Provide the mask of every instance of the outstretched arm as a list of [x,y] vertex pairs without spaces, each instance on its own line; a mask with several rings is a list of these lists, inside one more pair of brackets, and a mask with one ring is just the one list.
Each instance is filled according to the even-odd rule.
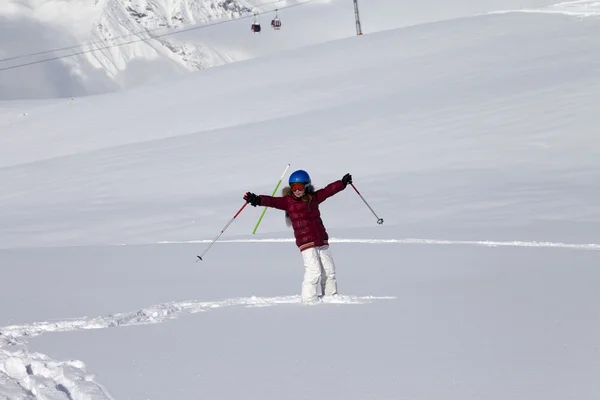
[[287,210],[287,203],[284,197],[275,197],[263,195],[257,195],[248,191],[243,198],[254,207],[259,206],[264,206],[278,209],[283,210]]
[[260,205],[263,206],[274,208],[282,210],[286,210],[287,208],[287,202],[285,198],[283,197],[275,197],[264,195],[260,195],[259,197],[260,201]]
[[352,178],[350,174],[346,174],[342,179],[331,183],[325,187],[319,190],[315,194],[316,198],[319,203],[324,201],[328,198],[336,194],[345,189],[348,183],[352,183]]

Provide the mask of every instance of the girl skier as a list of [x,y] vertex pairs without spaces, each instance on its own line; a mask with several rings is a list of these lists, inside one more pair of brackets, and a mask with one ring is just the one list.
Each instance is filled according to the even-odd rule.
[[[289,186],[282,190],[283,197],[274,197],[247,192],[243,198],[253,206],[265,206],[286,211],[286,219],[293,227],[296,243],[302,254],[305,268],[304,279],[302,284],[301,297],[303,302],[308,303],[317,302],[322,295],[327,296],[337,296],[337,285],[335,273],[335,266],[328,243],[328,235],[320,216],[319,205],[328,198],[345,189],[346,185],[353,182],[350,174],[346,174],[342,179],[331,183],[322,189],[314,191],[309,174],[303,170],[298,170],[290,175]],[[319,279],[321,279],[321,296],[316,292]]]

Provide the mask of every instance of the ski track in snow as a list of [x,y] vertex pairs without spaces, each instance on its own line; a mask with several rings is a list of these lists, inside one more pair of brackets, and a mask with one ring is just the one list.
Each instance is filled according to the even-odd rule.
[[[555,248],[585,250],[600,250],[600,244],[577,244],[557,242],[517,241],[480,241],[458,240],[420,239],[415,238],[395,239],[350,239],[330,238],[328,243],[347,243],[370,244],[414,244],[437,245],[470,245],[492,247],[524,247],[547,248]],[[267,239],[239,239],[221,240],[218,242],[231,243],[281,243],[294,242],[294,239],[279,238]],[[155,244],[178,244],[209,243],[213,240],[202,240],[178,241],[162,241]]]
[[[110,328],[124,326],[161,323],[184,314],[192,314],[230,306],[261,307],[290,304],[302,305],[299,294],[294,296],[236,298],[210,302],[193,301],[164,303],[135,311],[91,318],[87,317],[68,320],[7,326],[0,329],[0,399],[23,400],[35,399],[54,400],[111,400],[112,398],[102,386],[93,380],[93,377],[85,372],[85,364],[77,360],[64,362],[53,360],[44,354],[26,351],[25,338],[37,336],[50,332],[61,332]],[[334,299],[324,299],[321,304],[336,304],[343,305],[368,303],[374,300],[395,299],[395,297],[349,296],[342,296]]]
[[[205,302],[195,301],[175,302],[165,303],[126,313],[120,313],[91,318],[87,317],[49,322],[37,322],[25,325],[13,325],[0,328],[0,348],[7,344],[20,344],[20,338],[37,336],[49,332],[60,332],[93,329],[99,329],[135,325],[161,323],[169,319],[175,318],[182,314],[190,314],[208,311],[212,309],[234,306],[257,307],[263,307],[286,304],[302,304],[299,294],[290,296],[268,297],[248,297]],[[353,296],[340,296],[332,299],[325,298],[320,304],[365,304],[373,300],[386,299],[393,299],[396,297]]]

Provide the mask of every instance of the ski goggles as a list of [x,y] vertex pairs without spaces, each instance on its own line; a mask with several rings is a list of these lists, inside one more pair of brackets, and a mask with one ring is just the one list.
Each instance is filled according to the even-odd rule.
[[294,183],[290,185],[291,190],[294,191],[303,191],[305,190],[307,185],[304,183]]

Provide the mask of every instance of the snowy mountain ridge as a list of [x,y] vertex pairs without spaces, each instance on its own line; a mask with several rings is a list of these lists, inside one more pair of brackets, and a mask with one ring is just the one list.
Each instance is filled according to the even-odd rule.
[[[222,64],[229,61],[208,45],[171,34],[179,28],[220,19],[233,19],[249,15],[254,11],[248,3],[236,0],[76,0],[68,2],[57,0],[11,0],[0,6],[0,34],[10,39],[0,47],[0,68],[18,67],[5,72],[0,88],[6,98],[25,97],[57,97],[74,96],[112,91],[191,71]],[[37,74],[47,84],[48,73],[53,74],[55,83],[48,94],[32,90],[33,96],[15,83],[21,81],[24,75],[30,80]],[[61,59],[49,63],[42,60],[57,58]],[[14,95],[10,95],[11,86],[16,86]],[[20,64],[35,63],[23,69]],[[55,75],[65,75],[62,81]]]
[[[95,67],[105,69],[110,76],[115,76],[127,67],[128,63],[138,57],[153,59],[162,56],[166,57],[187,70],[199,69],[222,63],[207,49],[196,45],[178,42],[173,36],[156,36],[169,31],[159,28],[180,28],[184,26],[208,21],[219,18],[237,18],[251,12],[251,8],[234,0],[96,0],[96,5],[103,9],[101,16],[93,25],[91,31],[91,39],[95,42],[116,44],[143,39],[152,38],[125,46],[117,46],[88,53],[87,58]],[[95,46],[101,48],[105,45]]]

